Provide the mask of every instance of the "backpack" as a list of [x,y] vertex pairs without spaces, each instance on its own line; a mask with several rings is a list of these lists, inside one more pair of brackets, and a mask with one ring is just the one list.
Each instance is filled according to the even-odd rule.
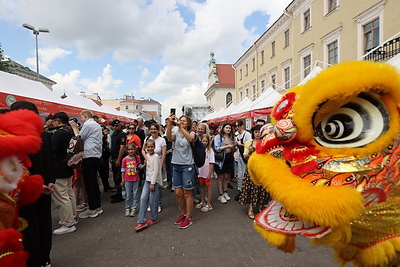
[[[66,157],[64,161],[67,162],[67,165],[72,168],[77,168],[81,166],[82,165],[84,146],[84,140],[79,136],[72,136],[69,142],[67,149],[67,153]],[[71,134],[66,128],[65,131],[66,131]]]
[[[245,164],[246,162],[247,164],[247,160],[244,157],[244,146],[241,146],[237,149],[239,149],[239,152]],[[243,142],[245,137],[248,132],[246,130],[243,134],[242,139],[240,140],[243,145],[245,144]]]
[[196,166],[200,168],[201,167],[205,164],[206,154],[205,147],[201,140],[199,139],[197,135],[196,134],[195,140],[191,144],[194,161]]

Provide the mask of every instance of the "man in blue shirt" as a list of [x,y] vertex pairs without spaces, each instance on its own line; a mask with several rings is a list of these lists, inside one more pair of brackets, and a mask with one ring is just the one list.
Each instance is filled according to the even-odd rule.
[[97,179],[97,175],[99,163],[102,153],[102,130],[100,125],[94,121],[92,111],[85,110],[80,113],[80,117],[83,123],[82,129],[79,132],[78,126],[75,122],[71,121],[70,122],[75,134],[80,136],[84,141],[84,153],[82,163],[82,171],[84,183],[88,198],[89,209],[79,214],[79,218],[94,218],[103,213],[101,205],[101,200],[99,187]]

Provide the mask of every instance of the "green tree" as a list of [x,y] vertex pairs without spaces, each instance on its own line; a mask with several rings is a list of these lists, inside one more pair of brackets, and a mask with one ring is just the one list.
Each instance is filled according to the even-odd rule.
[[4,71],[7,72],[8,70],[8,61],[6,61],[6,59],[4,55],[4,51],[1,46],[1,42],[0,44],[0,71]]

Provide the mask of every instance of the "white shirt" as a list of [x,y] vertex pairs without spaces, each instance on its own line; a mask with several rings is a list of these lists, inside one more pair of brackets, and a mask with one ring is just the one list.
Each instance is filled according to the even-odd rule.
[[100,125],[91,118],[86,121],[85,121],[79,134],[84,141],[84,151],[83,158],[88,158],[92,157],[97,158],[101,158],[102,152],[102,130]]

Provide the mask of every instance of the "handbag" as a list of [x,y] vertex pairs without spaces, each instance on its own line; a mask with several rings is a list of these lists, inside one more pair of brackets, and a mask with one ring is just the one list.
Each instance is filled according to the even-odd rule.
[[223,161],[224,157],[224,151],[216,151],[214,148],[214,157],[215,161]]

